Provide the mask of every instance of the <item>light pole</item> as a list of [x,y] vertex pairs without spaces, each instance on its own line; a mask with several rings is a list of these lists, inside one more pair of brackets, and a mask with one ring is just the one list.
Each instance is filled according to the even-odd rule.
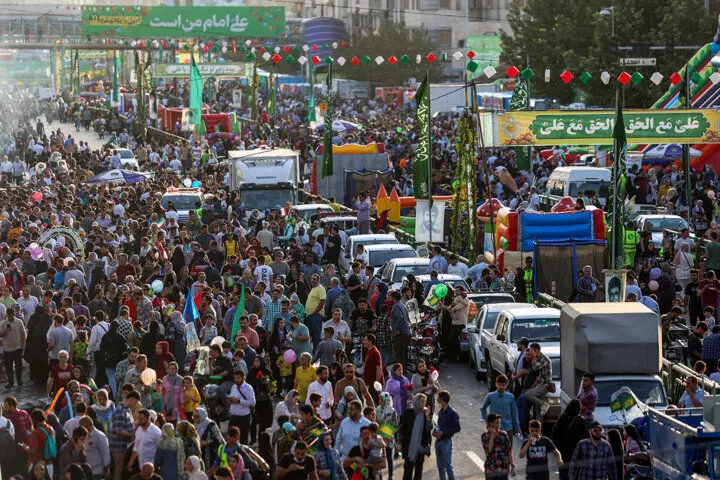
[[615,37],[614,26],[614,6],[609,6],[611,7],[606,7],[602,9],[599,13],[600,15],[605,16],[610,15],[611,17],[611,37],[613,38]]

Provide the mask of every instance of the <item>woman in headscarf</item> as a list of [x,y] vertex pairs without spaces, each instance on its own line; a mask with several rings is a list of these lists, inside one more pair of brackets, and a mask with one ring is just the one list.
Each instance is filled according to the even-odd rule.
[[305,304],[311,288],[306,279],[304,274],[301,272],[298,274],[296,282],[290,286],[290,292],[296,293],[299,299],[299,303]]
[[[172,361],[167,364],[167,374],[162,378],[163,404],[162,411],[168,421],[177,421],[179,415],[182,410],[182,403],[184,398],[183,385],[183,377],[178,374],[178,366],[176,362]],[[162,344],[168,342],[159,342]]]
[[[580,402],[576,399],[572,399],[558,418],[552,432],[551,438],[561,453],[562,458],[570,459],[578,442],[584,438],[589,436],[584,419],[579,415],[580,409]],[[559,473],[561,480],[568,480],[569,472],[569,462],[559,468]]]
[[28,472],[29,478],[33,480],[51,480],[51,476],[49,474],[45,465],[43,461],[38,461],[32,465]]
[[381,282],[376,285],[377,290],[377,294],[376,294],[374,303],[372,304],[372,308],[376,315],[379,315],[381,311],[383,305],[387,299],[387,294],[388,288],[387,283]]
[[182,440],[175,435],[174,426],[169,423],[165,423],[162,427],[162,435],[157,447],[154,466],[159,470],[161,478],[172,479],[179,478],[184,470],[185,460],[184,448]]
[[400,427],[401,451],[403,452],[404,464],[404,479],[408,479],[421,480],[423,465],[426,456],[430,455],[430,450],[432,423],[432,414],[430,410],[426,405],[426,394],[419,393],[414,395],[412,402],[412,407],[406,409],[401,418]]
[[[386,391],[384,391],[379,393],[379,402],[376,408],[376,421],[381,424],[384,422],[395,427],[399,426],[399,414],[394,410],[392,396]],[[388,468],[388,474],[389,478],[392,478],[393,472],[393,451],[395,440],[393,437],[392,441],[386,441],[386,456]]]
[[317,452],[314,456],[316,463],[316,470],[321,478],[329,480],[347,480],[347,476],[342,466],[342,462],[338,450],[333,447],[333,441],[332,436],[328,433],[324,433],[319,436],[317,444]]
[[393,406],[398,415],[402,416],[408,405],[410,396],[408,386],[411,385],[409,380],[403,375],[404,369],[403,365],[399,363],[395,363],[391,369],[391,376],[387,381],[385,390],[392,398]]
[[623,432],[625,452],[628,455],[644,452],[645,448],[643,444],[636,426],[631,424],[624,427],[624,432]]
[[[158,341],[154,349],[154,354],[152,357],[148,357],[150,360],[150,368],[153,368],[157,374],[157,378],[161,379],[167,375],[167,368],[170,363],[175,361],[169,350],[169,345],[167,341]],[[144,345],[145,336],[142,340]]]
[[208,480],[207,474],[203,472],[204,466],[202,460],[197,456],[193,455],[188,457],[185,465],[185,469],[187,473],[187,480]]
[[267,365],[264,356],[257,355],[248,376],[248,382],[254,390],[256,399],[255,410],[251,427],[251,444],[254,444],[257,437],[257,431],[263,431],[272,425],[273,417],[273,409],[270,395],[270,391],[272,384],[272,374]]
[[285,415],[292,421],[297,420],[299,418],[299,411],[297,403],[299,396],[299,392],[296,390],[290,390],[282,402],[278,402],[274,411],[272,427],[272,431],[276,430],[280,427],[277,422],[278,417]]
[[149,362],[153,362],[156,355],[156,345],[163,339],[160,333],[160,326],[158,322],[150,322],[148,332],[142,336],[141,342],[140,351],[148,357]]
[[248,469],[246,469],[244,460],[241,454],[237,453],[231,455],[229,462],[229,467],[233,475],[234,480],[252,480],[251,474]]
[[269,341],[269,347],[270,363],[273,367],[274,372],[279,378],[279,368],[277,365],[277,360],[283,351],[283,347],[287,340],[286,320],[282,318],[275,319]]
[[618,429],[609,429],[607,433],[607,440],[612,449],[613,453],[616,474],[618,478],[623,478],[624,474],[624,461],[625,455],[622,434]]
[[96,412],[97,421],[102,427],[105,434],[108,435],[112,430],[111,418],[115,410],[115,405],[109,398],[108,391],[105,389],[99,389],[96,394],[98,401],[90,407]]
[[188,421],[183,420],[183,421],[178,422],[177,427],[178,433],[183,443],[185,457],[188,458],[195,456],[200,457],[201,453],[200,441],[195,426]]
[[182,313],[178,311],[173,311],[170,315],[170,319],[166,329],[166,338],[170,347],[170,351],[178,365],[178,371],[180,374],[184,374],[185,370],[187,347],[185,336],[185,328],[186,322],[184,321]]
[[342,398],[338,400],[335,410],[335,424],[337,429],[344,418],[348,416],[349,404],[354,400],[360,400],[360,398],[353,386],[347,385],[344,390]]
[[116,367],[119,362],[125,359],[128,350],[126,337],[118,332],[119,322],[111,321],[108,332],[102,338],[100,344],[100,349],[103,354],[104,365],[113,396],[115,396],[118,381],[115,376]]
[[416,365],[416,373],[412,376],[411,381],[413,388],[413,394],[424,393],[427,397],[427,406],[429,406],[431,412],[434,412],[434,402],[433,398],[435,393],[439,392],[439,384],[431,379],[431,373],[427,367],[426,363],[421,359]]
[[47,359],[48,344],[47,337],[47,333],[52,325],[52,318],[46,310],[44,306],[38,305],[28,321],[27,328],[27,336],[24,354],[24,359],[30,364],[30,378],[37,383],[46,382],[49,372],[49,367]]
[[329,367],[329,380],[331,383],[334,392],[335,384],[344,377],[343,368],[339,362],[332,362]]
[[225,441],[217,424],[208,417],[207,410],[203,407],[198,407],[195,411],[193,418],[200,442],[202,453],[202,459],[205,465],[212,465],[217,454],[218,446]]

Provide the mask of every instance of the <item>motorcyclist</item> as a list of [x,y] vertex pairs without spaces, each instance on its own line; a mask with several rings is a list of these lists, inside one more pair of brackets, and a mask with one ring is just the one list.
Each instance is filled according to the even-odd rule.
[[119,139],[117,135],[116,131],[113,131],[111,135],[108,140],[108,143],[115,145],[119,144]]

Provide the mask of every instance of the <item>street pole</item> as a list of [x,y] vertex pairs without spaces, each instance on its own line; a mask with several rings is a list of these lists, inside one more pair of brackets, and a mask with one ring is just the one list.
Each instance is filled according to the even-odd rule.
[[[685,194],[687,206],[687,221],[690,225],[691,217],[692,202],[691,197],[691,184],[689,144],[685,143],[682,146],[682,166],[685,177]],[[686,64],[685,69],[685,82],[684,86],[685,92],[685,108],[692,109],[690,82],[690,70],[689,65]]]
[[[614,155],[612,169],[613,194],[612,213],[612,222],[611,226],[612,230],[611,255],[611,262],[612,268],[616,268],[617,248],[618,248],[617,241],[618,236],[616,229],[622,223],[619,223],[617,216],[618,192],[621,179],[618,178],[619,174],[619,159],[620,155],[618,142],[615,138],[613,151]],[[615,111],[617,112],[619,108],[620,96],[620,91],[617,87],[615,98]]]
[[[428,211],[430,227],[429,230],[429,243],[432,244],[432,233],[433,229],[432,212],[433,201],[432,180],[432,171],[433,149],[432,132],[431,123],[432,125],[431,100],[431,92],[429,78],[429,70],[426,70],[426,80],[428,104],[428,117],[427,126],[429,143],[427,169],[428,181],[430,185],[430,191],[428,203]],[[442,238],[439,240],[442,242]]]

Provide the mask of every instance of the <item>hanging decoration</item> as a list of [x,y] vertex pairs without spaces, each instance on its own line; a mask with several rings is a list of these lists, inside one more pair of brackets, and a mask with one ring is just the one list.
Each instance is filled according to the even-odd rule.
[[477,217],[475,210],[477,199],[477,184],[475,180],[475,151],[477,140],[476,132],[474,126],[473,117],[466,111],[459,120],[456,141],[456,150],[459,160],[455,172],[453,208],[451,220],[451,249],[468,258],[476,258],[477,228]]

